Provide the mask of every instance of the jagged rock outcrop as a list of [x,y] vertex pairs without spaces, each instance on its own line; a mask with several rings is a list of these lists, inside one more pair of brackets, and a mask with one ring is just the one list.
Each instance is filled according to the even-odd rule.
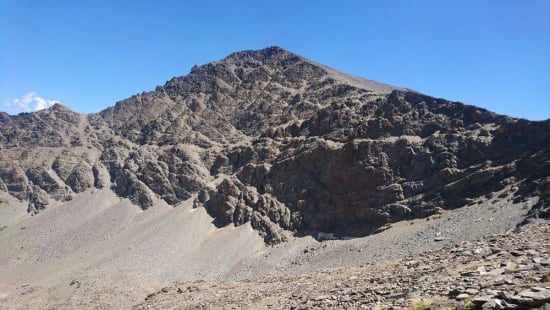
[[298,211],[293,213],[275,198],[268,194],[261,194],[254,188],[247,187],[236,178],[225,179],[219,184],[215,190],[211,190],[207,193],[203,193],[199,201],[204,204],[207,210],[215,219],[215,224],[219,226],[225,226],[232,223],[240,225],[250,221],[253,228],[257,229],[266,242],[271,244],[278,243],[287,239],[286,235],[283,230],[294,230],[301,225],[302,221]]
[[152,91],[138,94],[96,114],[79,115],[59,105],[43,111],[12,116],[0,113],[0,189],[29,202],[29,212],[37,212],[53,201],[66,200],[83,191],[107,187],[145,209],[153,206],[158,198],[174,206],[196,195],[195,206],[206,208],[218,226],[251,222],[269,244],[284,241],[288,234],[326,232],[341,236],[358,236],[368,234],[391,222],[431,215],[443,209],[458,208],[507,187],[517,203],[528,197],[538,197],[530,216],[548,217],[550,173],[550,121],[533,122],[503,116],[472,106],[431,97],[409,90],[348,76],[276,47],[261,50],[237,52],[220,61],[194,67],[188,76],[174,78]]

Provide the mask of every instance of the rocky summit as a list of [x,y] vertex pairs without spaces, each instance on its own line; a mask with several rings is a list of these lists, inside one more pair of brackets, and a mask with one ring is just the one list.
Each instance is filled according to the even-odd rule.
[[[372,250],[389,259],[412,253],[415,246],[425,254],[435,243],[461,242],[550,217],[550,121],[530,121],[496,114],[491,111],[344,74],[275,46],[260,50],[236,52],[221,60],[192,68],[187,76],[173,78],[153,91],[137,94],[98,113],[83,115],[57,104],[46,110],[13,116],[0,112],[0,242],[1,276],[11,281],[0,282],[0,301],[11,298],[9,292],[47,292],[49,307],[127,307],[128,303],[116,303],[105,299],[83,302],[59,283],[66,283],[71,289],[91,287],[87,292],[96,297],[100,288],[131,283],[135,294],[154,291],[150,280],[243,279],[267,272],[300,271],[305,260],[312,259],[318,268],[333,267],[337,252],[353,261],[353,266],[366,255],[343,252],[341,247],[369,235],[376,242],[378,236],[392,236],[399,248],[391,247],[387,240]],[[472,300],[473,304],[496,303],[497,294],[503,304],[529,305],[518,299],[529,298],[543,304],[550,289],[537,287],[523,293],[502,291],[485,301]],[[448,295],[452,299],[478,297],[483,288],[462,282]],[[425,231],[410,223],[444,217],[455,219]],[[324,290],[328,297],[311,300],[342,304],[338,298],[346,298],[355,305],[357,295],[330,297],[336,293]],[[486,272],[503,269],[495,264],[520,263],[507,253]],[[479,253],[462,255],[464,246],[457,243],[455,259],[479,259]],[[422,257],[404,262],[406,270],[425,263]],[[538,259],[547,262],[548,243],[543,243]],[[373,302],[388,299],[375,292],[369,295]],[[317,246],[324,240],[332,245],[325,251]],[[481,251],[499,254],[484,244]],[[107,273],[110,283],[99,282]],[[188,270],[182,267],[182,260],[190,263]],[[50,287],[62,287],[55,295]],[[102,277],[88,278],[92,271]],[[117,277],[111,270],[123,270]]]

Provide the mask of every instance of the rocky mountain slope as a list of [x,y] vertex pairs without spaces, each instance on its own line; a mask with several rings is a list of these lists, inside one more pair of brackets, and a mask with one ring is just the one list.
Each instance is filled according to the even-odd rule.
[[531,197],[535,199],[531,215],[547,217],[550,193],[550,121],[534,122],[502,116],[482,109],[346,75],[276,47],[235,53],[220,61],[193,68],[188,76],[174,78],[152,91],[138,94],[96,114],[79,115],[58,104],[47,110],[13,116],[0,112],[0,190],[27,206],[27,212],[33,214],[71,200],[84,191],[107,189],[145,209],[153,208],[161,201],[174,206],[193,198],[195,208],[205,208],[218,227],[248,223],[270,244],[282,242],[295,235],[350,237],[371,234],[396,221],[425,217],[449,209],[455,209],[489,197],[495,192],[504,190],[518,203]]
[[[58,104],[40,112],[12,116],[0,112],[0,309],[149,308],[245,307],[260,308],[326,308],[425,307],[530,308],[548,303],[548,221],[535,219],[548,217],[550,173],[550,121],[534,122],[497,115],[485,110],[346,75],[273,46],[264,50],[237,52],[220,61],[193,68],[188,76],[174,78],[152,91],[138,94],[96,114],[79,115]],[[531,222],[513,230],[520,223]]]

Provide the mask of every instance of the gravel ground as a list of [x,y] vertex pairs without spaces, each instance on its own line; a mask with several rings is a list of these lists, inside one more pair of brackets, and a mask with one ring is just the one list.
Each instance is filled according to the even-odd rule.
[[0,205],[4,213],[15,214],[0,233],[0,307],[20,309],[49,308],[128,308],[141,301],[146,296],[166,286],[200,280],[217,282],[255,279],[266,276],[295,276],[339,268],[361,268],[444,247],[454,243],[504,231],[513,228],[522,221],[531,201],[518,205],[513,204],[505,191],[495,194],[493,199],[423,219],[393,224],[391,228],[371,236],[346,240],[317,241],[311,236],[292,238],[289,242],[267,248],[257,233],[248,225],[216,229],[204,209],[192,209],[190,200],[175,208],[158,203],[155,207],[144,212],[107,190],[93,192],[85,192],[66,204],[52,207],[33,217],[21,215],[5,204]]
[[146,297],[144,302],[136,305],[136,309],[352,309],[529,309],[537,308],[546,309],[550,302],[550,225],[546,222],[540,222],[472,241],[464,241],[454,244],[445,244],[443,248],[405,256],[399,259],[380,262],[361,267],[347,267],[313,272],[301,275],[271,276],[236,282],[190,282],[164,288]]
[[533,199],[521,204],[512,204],[511,197],[505,196],[508,190],[504,189],[502,192],[496,193],[495,197],[502,195],[502,198],[496,198],[483,202],[475,202],[471,205],[427,218],[401,222],[392,224],[391,228],[380,233],[362,238],[356,238],[348,240],[334,240],[319,242],[310,237],[296,238],[290,242],[279,245],[273,248],[267,248],[257,256],[243,260],[243,268],[238,272],[227,277],[232,280],[244,279],[260,275],[279,274],[296,274],[309,272],[326,268],[335,268],[347,266],[358,266],[398,258],[406,255],[440,248],[446,244],[478,238],[485,235],[498,233],[517,226],[524,218],[531,205],[535,203]]

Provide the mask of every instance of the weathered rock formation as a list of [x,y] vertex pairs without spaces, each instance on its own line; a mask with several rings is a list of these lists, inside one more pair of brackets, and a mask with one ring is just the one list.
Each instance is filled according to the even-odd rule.
[[218,226],[251,222],[269,244],[284,241],[289,233],[331,232],[337,235],[354,236],[369,234],[390,222],[430,215],[442,209],[458,208],[507,187],[518,202],[528,197],[537,197],[538,201],[531,211],[532,216],[549,216],[550,188],[550,120],[534,122],[502,116],[476,107],[431,97],[415,92],[345,75],[276,47],[261,50],[237,52],[220,61],[193,68],[188,76],[174,78],[152,91],[136,95],[96,114],[80,115],[58,105],[41,112],[11,116],[0,112],[0,189],[21,200],[28,201],[28,211],[35,213],[53,203],[70,199],[78,193],[95,188],[107,187],[145,209],[154,206],[158,198],[174,206],[195,196],[195,206],[206,208]]

